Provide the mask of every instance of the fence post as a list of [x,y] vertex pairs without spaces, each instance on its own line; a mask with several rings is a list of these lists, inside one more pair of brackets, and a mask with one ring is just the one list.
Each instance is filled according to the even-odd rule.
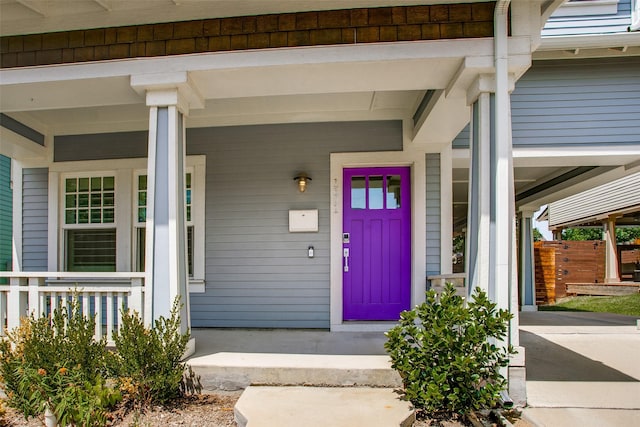
[[43,311],[43,307],[40,307],[40,290],[39,288],[45,284],[45,277],[32,277],[28,279],[29,290],[28,291],[28,314],[32,314],[36,317],[40,317],[44,314]]
[[7,329],[12,330],[20,325],[20,319],[27,314],[27,299],[23,294],[21,287],[27,285],[27,279],[22,277],[10,277],[10,288],[8,294],[7,303],[8,307],[7,320]]
[[131,278],[131,289],[128,304],[129,309],[138,313],[141,319],[144,319],[143,306],[144,308],[143,287],[143,278],[139,277]]

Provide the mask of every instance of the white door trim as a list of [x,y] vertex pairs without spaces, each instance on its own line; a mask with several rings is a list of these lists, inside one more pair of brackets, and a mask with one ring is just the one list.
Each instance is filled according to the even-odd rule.
[[396,152],[332,153],[330,163],[330,189],[331,193],[330,204],[330,237],[331,241],[330,248],[331,253],[330,264],[330,331],[386,331],[396,322],[343,322],[343,299],[342,295],[343,279],[342,269],[343,185],[343,172],[344,168],[361,167],[411,166],[411,196],[412,200],[411,219],[412,249],[411,306],[424,302],[426,285],[425,269],[426,249],[426,224],[424,219],[426,212],[426,198],[425,151],[405,146],[405,150]]

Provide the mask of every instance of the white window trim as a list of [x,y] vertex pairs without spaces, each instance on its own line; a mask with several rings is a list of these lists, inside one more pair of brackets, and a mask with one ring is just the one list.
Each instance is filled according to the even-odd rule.
[[[147,158],[136,159],[99,160],[52,163],[49,167],[49,192],[48,196],[49,210],[49,235],[48,250],[49,254],[48,267],[49,271],[62,271],[65,265],[64,230],[69,228],[64,223],[64,179],[68,177],[108,175],[115,176],[115,218],[113,224],[92,224],[98,228],[116,228],[117,247],[116,252],[116,271],[132,272],[133,266],[135,237],[133,232],[136,225],[133,218],[137,194],[134,194],[137,187],[136,172],[142,171],[146,174]],[[205,234],[206,156],[202,155],[186,156],[186,170],[192,173],[192,219],[189,225],[194,225],[194,275],[190,280],[189,293],[201,293],[205,291]]]

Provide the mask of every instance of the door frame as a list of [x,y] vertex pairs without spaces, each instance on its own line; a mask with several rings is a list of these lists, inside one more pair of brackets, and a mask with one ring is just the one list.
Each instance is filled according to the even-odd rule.
[[330,160],[330,229],[331,240],[330,283],[330,331],[386,331],[397,322],[380,321],[343,322],[343,311],[342,231],[343,225],[343,172],[344,168],[410,166],[411,204],[411,307],[425,301],[426,279],[425,267],[426,253],[426,220],[417,220],[426,216],[426,154],[424,150],[408,149],[406,145],[404,151],[388,152],[332,153]]

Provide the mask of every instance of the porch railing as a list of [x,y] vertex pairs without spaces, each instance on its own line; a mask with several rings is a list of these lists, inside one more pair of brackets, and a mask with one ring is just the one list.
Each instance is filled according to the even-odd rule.
[[466,298],[468,294],[467,291],[466,277],[466,273],[451,273],[453,274],[448,274],[428,276],[427,279],[430,283],[430,288],[435,290],[439,295],[444,289],[447,282],[453,284],[456,290],[456,294]]
[[21,319],[32,314],[37,317],[50,314],[59,307],[69,307],[73,298],[77,298],[84,316],[96,316],[95,339],[106,337],[108,345],[113,343],[112,334],[121,324],[121,308],[125,307],[136,311],[144,317],[144,279],[145,273],[129,272],[103,273],[75,272],[0,272],[0,277],[9,278],[9,285],[0,285],[0,335],[5,335],[7,330],[11,330],[20,325]]

